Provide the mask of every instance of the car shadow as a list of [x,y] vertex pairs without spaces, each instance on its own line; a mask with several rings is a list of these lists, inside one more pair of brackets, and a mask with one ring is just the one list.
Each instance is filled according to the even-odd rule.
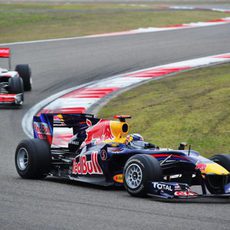
[[17,110],[21,109],[21,106],[19,105],[13,105],[3,104],[5,105],[0,105],[0,109],[9,110]]
[[[194,198],[178,198],[170,199],[160,198],[152,196],[147,196],[149,197],[141,198],[135,198],[138,199],[147,199],[151,201],[159,202],[172,203],[186,204],[193,203],[197,203],[214,204],[212,203],[221,204],[225,204],[229,205],[230,201],[230,198],[218,197],[206,197],[202,196]],[[49,177],[44,180],[51,182],[73,186],[79,186],[83,188],[88,188],[98,190],[105,190],[110,191],[108,190],[117,191],[125,191],[125,188],[122,186],[116,187],[118,186],[104,186],[77,181],[66,179],[55,177]],[[126,195],[130,196],[128,193]]]
[[125,190],[123,186],[116,186],[112,185],[106,186],[94,184],[78,181],[63,178],[53,177],[47,177],[45,180],[47,181],[56,183],[69,185],[74,186],[78,186],[86,188],[94,189],[99,190]]
[[169,203],[178,203],[182,204],[197,203],[214,204],[225,204],[229,205],[230,202],[230,198],[210,197],[206,197],[200,196],[202,197],[190,198],[178,198],[168,199],[160,198],[150,197],[149,199],[153,201]]

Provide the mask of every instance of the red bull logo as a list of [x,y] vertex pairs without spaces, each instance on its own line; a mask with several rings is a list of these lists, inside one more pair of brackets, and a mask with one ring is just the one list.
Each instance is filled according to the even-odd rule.
[[110,126],[110,121],[101,119],[97,124],[89,126],[89,125],[93,123],[89,122],[86,121],[86,122],[89,127],[90,128],[86,129],[86,136],[87,136],[85,140],[82,144],[81,147],[82,147],[88,144],[93,142],[96,144],[100,143],[106,140],[111,139],[111,141],[114,137],[112,134]]
[[96,174],[100,175],[103,174],[102,170],[98,162],[97,153],[98,152],[93,152],[91,155],[91,159],[89,160],[88,161],[86,155],[83,155],[79,157],[79,162],[76,162],[76,159],[74,159],[73,164],[72,173],[74,174],[85,175],[90,174],[88,175]]
[[196,169],[198,169],[202,172],[204,172],[206,169],[207,165],[203,163],[199,163],[196,165]]

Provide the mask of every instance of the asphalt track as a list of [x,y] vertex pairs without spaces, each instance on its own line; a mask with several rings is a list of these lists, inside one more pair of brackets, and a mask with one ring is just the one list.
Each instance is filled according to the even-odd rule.
[[63,181],[56,181],[49,179],[41,181],[25,180],[20,179],[15,171],[14,160],[14,153],[17,143],[22,139],[26,137],[21,128],[22,117],[29,108],[41,100],[64,89],[90,81],[107,77],[116,74],[169,63],[178,61],[222,53],[230,52],[230,28],[229,24],[217,26],[133,35],[80,39],[63,41],[11,45],[13,52],[13,64],[27,63],[31,65],[33,73],[33,91],[25,94],[25,104],[22,110],[10,108],[0,108],[0,212],[0,229],[111,229],[210,229],[229,229],[230,223],[230,216],[229,203],[222,203],[221,201],[191,202],[170,203],[155,201],[151,199],[139,199],[131,197],[124,191],[116,190],[110,190],[74,183],[67,183]]

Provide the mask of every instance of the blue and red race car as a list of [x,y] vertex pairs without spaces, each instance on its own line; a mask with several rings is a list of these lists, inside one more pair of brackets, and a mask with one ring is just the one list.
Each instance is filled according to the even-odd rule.
[[5,104],[22,105],[24,101],[24,91],[30,91],[32,87],[31,72],[31,70],[28,64],[20,64],[15,67],[15,70],[10,70],[11,68],[11,60],[10,49],[8,48],[0,48],[0,58],[8,59],[9,70],[4,68],[0,68],[0,104]]
[[[49,176],[57,177],[105,186],[124,186],[128,193],[133,196],[142,197],[148,195],[163,198],[179,198],[214,197],[230,197],[230,154],[225,154],[216,155],[208,159],[203,157],[197,152],[190,148],[186,150],[183,142],[176,150],[165,148],[160,148],[153,144],[144,141],[143,137],[139,134],[128,134],[129,130],[129,126],[126,120],[131,117],[126,115],[120,116],[115,116],[116,120],[99,119],[90,114],[40,114],[40,116],[35,116],[33,121],[34,135],[34,139],[23,140],[18,144],[15,155],[15,161],[17,172],[22,178],[29,179],[40,179]],[[192,190],[193,185],[200,185],[200,193]]]

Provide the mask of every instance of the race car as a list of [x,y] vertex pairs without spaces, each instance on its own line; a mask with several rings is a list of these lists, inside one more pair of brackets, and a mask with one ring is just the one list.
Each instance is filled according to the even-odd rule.
[[[33,121],[34,139],[27,139],[20,142],[16,148],[15,157],[15,163],[18,174],[23,178],[28,179],[41,179],[49,176],[63,178],[104,186],[123,186],[131,196],[141,197],[150,196],[169,199],[178,198],[217,197],[230,197],[230,154],[219,154],[214,156],[209,159],[203,157],[197,152],[191,149],[191,147],[187,148],[185,143],[181,143],[176,150],[165,148],[161,148],[152,143],[146,142],[140,134],[129,134],[129,126],[126,120],[131,117],[127,115],[117,115],[114,120],[100,119],[91,114],[40,114],[39,116],[35,116]],[[195,185],[199,185],[201,192],[196,192],[191,189]]]
[[24,101],[24,91],[30,91],[32,87],[31,70],[28,64],[22,64],[16,65],[15,70],[10,70],[11,68],[11,60],[10,49],[8,48],[0,48],[0,58],[3,58],[8,59],[8,69],[2,68],[0,68],[0,104],[5,104],[22,105]]

